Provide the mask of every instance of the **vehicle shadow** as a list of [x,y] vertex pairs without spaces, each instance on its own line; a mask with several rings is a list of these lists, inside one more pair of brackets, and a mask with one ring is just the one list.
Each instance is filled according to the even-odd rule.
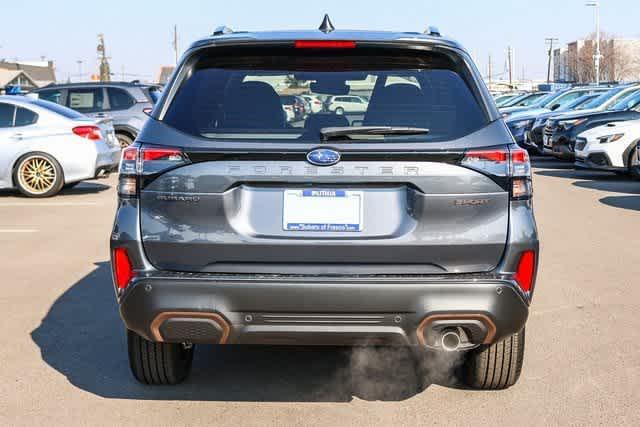
[[611,196],[600,199],[600,202],[606,205],[617,208],[638,211],[640,211],[640,196]]
[[58,195],[66,196],[79,195],[100,193],[101,192],[107,190],[112,187],[108,185],[103,184],[92,181],[84,181],[71,188],[66,188],[61,191]]
[[[599,202],[607,206],[622,209],[640,211],[640,183],[633,180],[629,177],[608,172],[580,169],[568,169],[561,167],[543,167],[543,170],[534,171],[536,175],[573,180],[572,185],[580,188],[615,193],[627,194],[627,196],[607,196],[599,199]],[[534,163],[533,167],[540,167]]]
[[66,376],[69,381],[80,389],[106,398],[158,400],[293,402],[349,402],[355,397],[366,400],[399,401],[412,397],[433,383],[448,385],[454,381],[448,373],[456,365],[456,360],[435,360],[426,366],[407,348],[360,348],[228,346],[198,346],[191,376],[184,384],[173,387],[148,387],[136,383],[129,371],[124,329],[118,314],[111,283],[109,263],[100,261],[93,271],[74,284],[56,300],[38,327],[30,335],[40,349],[43,360],[51,367]]
[[[109,185],[89,181],[89,182],[84,181],[72,188],[64,188],[54,197],[81,195],[94,194],[102,192],[111,188]],[[5,197],[17,197],[26,199],[27,197],[22,195],[18,190],[10,189],[0,190],[0,198]]]

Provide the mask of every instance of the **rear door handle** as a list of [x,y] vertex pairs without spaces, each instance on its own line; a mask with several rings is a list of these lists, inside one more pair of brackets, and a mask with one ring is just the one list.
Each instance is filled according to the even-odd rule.
[[23,134],[19,133],[16,133],[11,136],[12,139],[16,139],[19,140],[23,139]]

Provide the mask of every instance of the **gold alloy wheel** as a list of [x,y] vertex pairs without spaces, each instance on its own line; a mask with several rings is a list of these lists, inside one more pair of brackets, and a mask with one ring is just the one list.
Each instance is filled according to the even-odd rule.
[[32,156],[23,161],[18,172],[18,176],[20,183],[24,189],[34,194],[44,194],[51,190],[54,186],[57,178],[56,169],[49,159],[39,156]]

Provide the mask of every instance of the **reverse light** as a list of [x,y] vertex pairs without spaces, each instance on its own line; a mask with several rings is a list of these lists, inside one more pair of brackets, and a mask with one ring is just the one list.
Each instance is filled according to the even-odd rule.
[[93,125],[89,125],[85,126],[79,126],[72,128],[72,132],[76,135],[89,140],[96,141],[102,139],[102,136],[100,132],[100,127]]
[[113,274],[116,285],[119,290],[124,290],[134,276],[133,268],[126,248],[117,248],[113,250],[112,257],[112,262]]
[[526,251],[521,254],[516,273],[515,272],[514,278],[520,288],[526,293],[532,291],[535,270],[536,254],[534,251]]
[[295,43],[295,48],[302,49],[351,49],[356,47],[355,41],[337,40],[296,40]]

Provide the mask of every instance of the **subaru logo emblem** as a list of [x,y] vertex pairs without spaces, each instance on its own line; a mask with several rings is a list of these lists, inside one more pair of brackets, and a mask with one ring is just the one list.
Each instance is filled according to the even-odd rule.
[[323,149],[317,149],[312,151],[307,154],[307,158],[308,162],[314,165],[319,166],[329,166],[337,164],[341,158],[340,154],[336,151],[329,149]]

